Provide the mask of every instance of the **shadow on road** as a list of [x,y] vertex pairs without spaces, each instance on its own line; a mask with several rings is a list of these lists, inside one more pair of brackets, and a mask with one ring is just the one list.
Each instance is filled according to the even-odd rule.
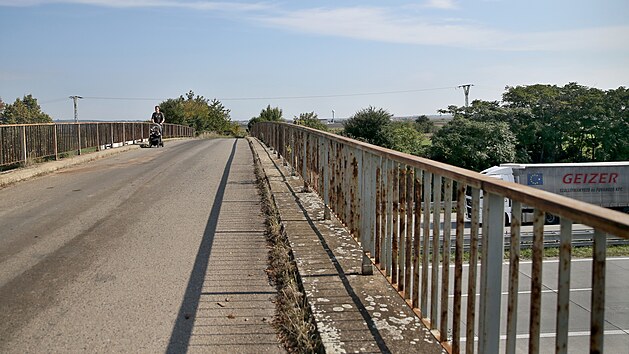
[[187,352],[191,336],[194,323],[194,315],[197,311],[210,255],[222,204],[231,166],[235,155],[238,140],[235,139],[230,156],[226,164],[211,211],[188,283],[184,297],[174,326],[171,335],[166,353],[183,353]]

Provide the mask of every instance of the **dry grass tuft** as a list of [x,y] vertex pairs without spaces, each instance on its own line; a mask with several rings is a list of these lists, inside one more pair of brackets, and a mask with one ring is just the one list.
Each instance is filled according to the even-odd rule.
[[258,183],[258,188],[262,203],[262,208],[266,218],[267,239],[270,245],[268,274],[278,291],[276,302],[277,315],[272,323],[278,331],[278,335],[286,350],[291,353],[325,353],[324,349],[305,295],[303,291],[288,239],[282,229],[279,215],[269,189],[268,181],[261,168],[260,163],[253,148],[255,164],[255,171]]

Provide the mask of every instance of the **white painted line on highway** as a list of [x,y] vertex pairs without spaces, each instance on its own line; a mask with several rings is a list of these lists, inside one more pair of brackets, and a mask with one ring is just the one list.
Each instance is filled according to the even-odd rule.
[[[570,292],[587,292],[593,290],[590,288],[577,288],[573,289],[570,289]],[[559,290],[549,289],[545,289],[547,290],[542,290],[541,293],[557,293],[558,291]],[[518,291],[518,294],[531,294],[531,290],[525,290],[523,291]],[[500,293],[504,296],[510,294],[507,292]],[[466,297],[469,295],[465,294],[462,294],[461,297]],[[452,298],[453,298],[455,294],[452,294],[448,296]],[[480,296],[480,294],[476,294],[476,296]]]
[[[609,261],[628,261],[629,257],[607,257],[606,260]],[[570,261],[575,262],[590,262],[593,260],[590,258],[579,258],[577,259],[573,259]],[[558,263],[560,259],[552,259],[550,260],[544,260],[544,263]],[[520,261],[520,264],[532,264],[532,261],[528,260],[529,261]],[[505,262],[502,264],[508,265],[509,263],[510,262]]]
[[[568,331],[568,337],[582,337],[587,336],[588,338],[591,334],[590,331]],[[604,331],[604,335],[629,335],[629,329],[624,330],[620,329],[618,330],[608,330]],[[555,338],[557,333],[552,332],[548,332],[546,333],[541,333],[539,338]],[[518,334],[515,339],[530,339],[530,334]],[[508,335],[501,335],[500,338],[502,340],[506,340]],[[466,341],[466,337],[463,337],[459,340]],[[474,336],[474,341],[478,341],[478,337]]]
[[[606,261],[629,261],[629,257],[607,257]],[[572,262],[590,262],[593,260],[590,258],[580,258],[576,259],[572,259]],[[544,260],[543,263],[558,263],[560,259],[550,259],[548,260]],[[532,264],[532,261],[528,260],[526,261],[520,261],[519,264]],[[450,268],[454,268],[456,265],[452,263],[449,264]],[[465,263],[461,266],[465,267],[469,267],[469,263]],[[508,265],[511,263],[507,261],[506,261],[502,264],[504,265]],[[478,267],[480,267],[480,263],[479,261]],[[433,267],[429,264],[429,268]]]

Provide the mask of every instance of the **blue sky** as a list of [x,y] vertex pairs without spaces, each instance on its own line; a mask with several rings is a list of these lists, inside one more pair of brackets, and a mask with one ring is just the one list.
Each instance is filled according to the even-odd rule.
[[198,95],[221,100],[231,111],[232,120],[248,120],[268,105],[281,107],[286,119],[313,110],[321,118],[347,117],[368,106],[384,108],[396,116],[432,114],[449,105],[464,105],[464,92],[456,86],[473,83],[469,99],[500,100],[505,87],[540,83],[562,85],[571,82],[607,90],[629,85],[629,1],[625,0],[510,0],[341,1],[247,1],[225,2],[197,0],[0,0],[0,98],[8,104],[28,93],[37,98],[43,110],[55,119],[72,119],[73,111],[70,94],[86,97],[78,102],[80,120],[147,120],[154,105],[192,90]]

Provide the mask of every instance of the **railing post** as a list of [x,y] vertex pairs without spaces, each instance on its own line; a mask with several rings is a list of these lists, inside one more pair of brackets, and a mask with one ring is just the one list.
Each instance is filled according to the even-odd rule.
[[77,122],[76,125],[77,129],[77,133],[78,149],[78,155],[81,155],[81,124]]
[[[301,173],[304,184],[303,187],[303,192],[310,192],[310,187],[308,181],[308,177],[307,162],[308,158],[307,153],[307,138],[305,133],[301,132],[300,134],[302,137],[301,141],[302,145],[302,173]],[[271,138],[272,140],[272,135]]]
[[357,230],[360,230],[360,237],[362,252],[362,260],[361,271],[362,275],[373,275],[373,270],[371,260],[368,253],[370,248],[369,235],[371,216],[371,211],[368,205],[368,199],[372,198],[370,191],[371,183],[369,177],[369,173],[365,170],[372,167],[366,160],[370,159],[365,155],[369,154],[362,150],[357,150],[357,167],[358,173],[357,180],[360,184],[356,191],[358,199],[358,206],[359,208],[357,218],[358,221]]
[[322,164],[323,168],[323,179],[324,177],[323,186],[324,212],[324,220],[331,220],[330,203],[330,171],[329,167],[331,163],[330,158],[330,152],[329,141],[327,138],[323,138],[323,149],[324,159]]
[[100,151],[100,147],[99,130],[99,123],[92,123],[95,125],[96,131],[96,150],[99,151]]
[[606,234],[595,229],[594,236],[592,272],[591,314],[590,323],[590,353],[603,353],[604,349],[605,311],[605,286],[606,264]]
[[22,126],[21,132],[22,132],[21,136],[22,146],[22,158],[25,165],[27,162],[27,149],[26,130],[26,125],[22,125],[21,128]]
[[431,273],[431,301],[430,317],[431,329],[439,329],[438,322],[440,315],[438,308],[439,294],[439,289],[440,289],[438,280],[440,271],[439,266],[440,244],[439,246],[440,227],[441,207],[442,177],[437,174],[433,174],[433,184],[432,188],[433,198],[432,208],[433,224],[432,242]]
[[571,243],[572,235],[572,221],[562,217],[560,223],[560,247],[559,270],[558,284],[557,307],[556,330],[556,339],[555,352],[559,354],[565,354],[569,351],[567,347],[568,343],[569,315],[570,299],[570,285],[571,255],[572,247]]
[[484,193],[483,230],[481,264],[480,312],[479,323],[479,353],[499,353],[500,334],[501,298],[502,267],[504,251],[504,197],[491,193]]
[[54,136],[54,146],[55,160],[58,160],[58,141],[57,128],[57,124],[54,124],[53,122]]
[[507,327],[506,354],[515,354],[516,350],[518,305],[519,277],[520,247],[520,237],[522,213],[522,204],[518,201],[512,201],[511,216],[511,229],[509,253],[510,255],[509,280],[509,290],[507,310]]

